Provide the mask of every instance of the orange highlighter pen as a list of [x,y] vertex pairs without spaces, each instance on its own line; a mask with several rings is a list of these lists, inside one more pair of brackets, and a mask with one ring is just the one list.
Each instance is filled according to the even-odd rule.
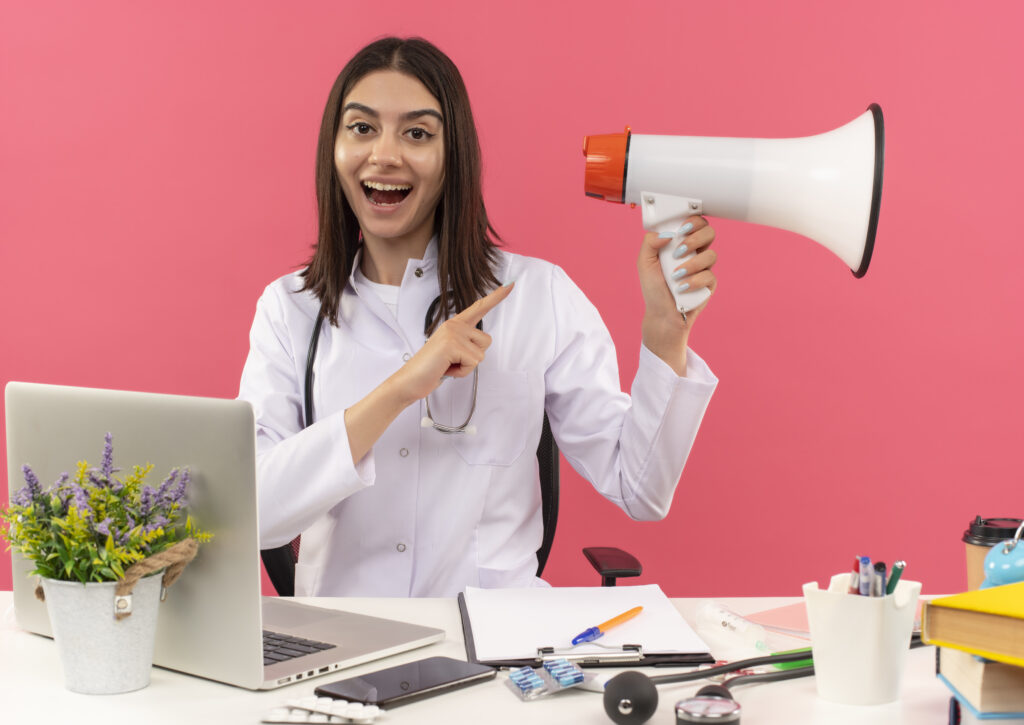
[[572,645],[593,641],[604,635],[607,631],[632,619],[642,612],[643,606],[637,606],[595,627],[589,628],[572,639]]

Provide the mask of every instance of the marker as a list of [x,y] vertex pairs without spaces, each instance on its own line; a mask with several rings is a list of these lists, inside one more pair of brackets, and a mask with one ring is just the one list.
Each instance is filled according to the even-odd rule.
[[881,597],[885,595],[886,583],[886,566],[884,562],[878,562],[874,564],[874,572],[872,580],[872,590],[871,595],[874,597]]
[[775,664],[770,665],[778,670],[788,670],[807,666],[813,664],[812,652],[812,648],[800,648],[796,649],[776,652],[772,652],[770,656],[775,657],[801,652],[806,652],[808,659]]
[[873,573],[870,557],[866,556],[860,556],[859,593],[864,596],[871,596]]
[[604,635],[607,631],[616,626],[620,625],[633,618],[642,612],[643,606],[637,606],[595,627],[589,628],[572,639],[572,645],[576,645],[581,643],[594,641]]
[[855,556],[849,581],[848,594],[859,594],[859,570],[860,556]]
[[906,565],[905,561],[898,560],[893,565],[888,584],[886,588],[886,594],[892,594],[895,590]]

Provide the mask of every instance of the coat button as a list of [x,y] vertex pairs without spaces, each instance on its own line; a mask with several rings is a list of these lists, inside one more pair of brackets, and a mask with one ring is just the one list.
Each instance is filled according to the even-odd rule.
[[406,545],[403,543],[398,543],[396,547],[397,551],[400,552],[404,552],[406,549]]
[[401,448],[399,452],[400,456],[403,457],[407,457],[409,453],[408,449],[405,448]]
[[415,276],[418,278],[422,277],[424,273],[422,268],[416,268],[414,272]]
[[403,354],[402,359],[404,361],[408,361],[411,357],[412,356],[408,353],[404,353],[406,354]]

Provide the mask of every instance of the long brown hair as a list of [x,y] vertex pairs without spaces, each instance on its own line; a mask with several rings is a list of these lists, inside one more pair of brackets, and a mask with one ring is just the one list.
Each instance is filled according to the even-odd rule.
[[437,315],[430,325],[431,332],[441,319],[464,309],[499,284],[494,272],[498,256],[496,244],[501,240],[488,220],[482,195],[480,146],[465,85],[455,64],[432,44],[423,39],[386,37],[376,41],[359,51],[340,72],[329,94],[319,134],[316,161],[316,189],[318,208],[318,237],[314,253],[303,273],[303,291],[310,290],[320,299],[322,312],[336,327],[340,295],[352,271],[354,257],[360,245],[359,223],[344,195],[335,170],[334,150],[344,99],[358,81],[373,71],[394,70],[418,79],[439,102],[443,118],[444,138],[444,178],[441,196],[435,212],[434,231],[438,238],[438,278],[441,296]]

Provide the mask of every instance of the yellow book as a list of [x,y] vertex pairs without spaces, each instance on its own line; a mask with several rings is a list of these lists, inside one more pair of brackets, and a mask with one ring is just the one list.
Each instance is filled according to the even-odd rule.
[[925,643],[962,650],[993,660],[1024,667],[1024,581],[992,588],[972,591],[927,601],[922,608],[922,639]]

